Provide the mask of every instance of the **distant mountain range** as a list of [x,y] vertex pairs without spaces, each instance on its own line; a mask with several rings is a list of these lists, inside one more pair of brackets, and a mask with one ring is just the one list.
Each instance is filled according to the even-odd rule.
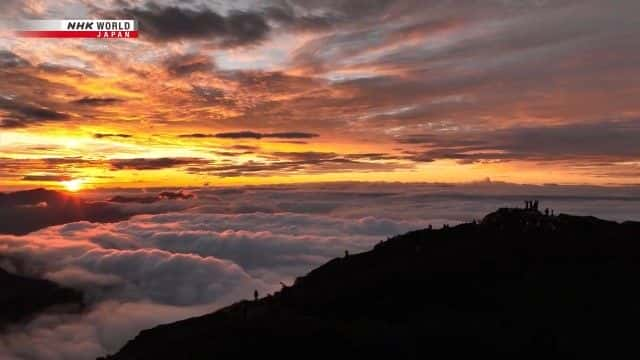
[[85,220],[99,222],[111,222],[123,220],[128,218],[132,215],[119,211],[117,207],[107,202],[87,202],[76,196],[69,193],[44,189],[34,189],[4,194],[0,192],[0,233],[18,235],[22,235],[50,226]]
[[64,224],[77,221],[106,222],[114,222],[124,220],[146,210],[142,209],[124,211],[120,204],[127,203],[147,204],[163,200],[186,200],[194,198],[193,194],[180,191],[175,192],[165,191],[158,194],[140,197],[133,197],[117,195],[105,201],[87,201],[71,193],[39,188],[37,189],[27,190],[8,193],[0,193],[0,234],[23,235],[50,226]]
[[67,311],[72,310],[80,310],[83,306],[83,297],[81,293],[75,290],[59,286],[51,281],[26,277],[12,274],[0,268],[0,330],[12,323],[23,322],[45,310],[52,310],[56,308]]
[[334,358],[375,359],[482,358],[486,356],[516,359],[554,356],[612,358],[617,354],[638,355],[637,330],[640,323],[640,222],[616,223],[595,218],[565,215],[549,216],[536,210],[501,209],[488,215],[481,221],[451,227],[415,231],[381,242],[371,251],[332,260],[276,293],[253,301],[245,300],[210,314],[144,330],[108,360],[179,359],[329,359]]

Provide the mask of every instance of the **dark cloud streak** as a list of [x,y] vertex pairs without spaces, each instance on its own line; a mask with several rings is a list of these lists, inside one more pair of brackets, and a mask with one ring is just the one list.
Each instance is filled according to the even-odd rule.
[[95,139],[110,138],[130,138],[133,136],[129,134],[113,133],[97,133],[93,135]]
[[22,181],[27,181],[48,182],[56,182],[67,181],[72,179],[72,177],[67,175],[27,175],[23,176]]
[[399,141],[406,144],[422,144],[430,148],[426,151],[413,153],[409,159],[416,161],[432,161],[438,159],[455,159],[462,163],[481,161],[529,160],[536,161],[584,161],[607,160],[613,162],[623,160],[632,160],[640,157],[640,148],[637,144],[637,140],[640,136],[640,121],[639,120],[607,121],[592,123],[578,123],[552,126],[528,127],[514,127],[497,130],[473,131],[449,133],[437,133],[419,134],[403,137]]
[[7,50],[0,50],[0,69],[6,69],[16,67],[28,66],[31,64],[26,60],[12,52]]
[[254,139],[258,140],[264,138],[293,139],[308,139],[318,137],[318,134],[305,132],[284,132],[266,133],[262,133],[251,131],[239,131],[237,132],[226,132],[214,134],[195,133],[191,134],[185,134],[179,135],[179,137],[186,138],[212,138],[235,139]]
[[125,101],[122,99],[110,97],[83,97],[83,98],[73,101],[74,104],[90,106],[105,106],[112,105],[123,102]]
[[169,41],[185,39],[198,39],[216,41],[222,46],[229,47],[245,45],[256,43],[264,39],[270,31],[270,27],[264,17],[260,13],[235,11],[225,16],[206,8],[195,10],[173,6],[163,7],[148,2],[144,8],[131,8],[120,11],[120,16],[136,18],[139,22],[141,32],[153,40],[158,41]]
[[120,159],[112,159],[108,161],[112,169],[117,170],[131,169],[134,170],[156,170],[170,168],[181,167],[191,165],[202,165],[210,163],[210,160],[186,157],[170,158],[164,157],[166,158],[142,158]]
[[11,117],[3,119],[0,123],[0,128],[18,128],[40,123],[51,121],[62,121],[67,120],[71,117],[68,114],[60,112],[44,107],[23,102],[10,98],[0,96],[0,110],[4,110],[10,113]]
[[169,73],[176,76],[185,76],[197,72],[204,72],[211,71],[216,67],[211,58],[205,55],[193,54],[184,54],[182,55],[174,55],[168,58],[164,61],[164,65]]

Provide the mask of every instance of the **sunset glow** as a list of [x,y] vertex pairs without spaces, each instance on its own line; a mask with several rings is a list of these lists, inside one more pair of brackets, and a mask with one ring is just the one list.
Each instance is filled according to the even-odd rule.
[[63,180],[62,184],[66,190],[73,192],[76,192],[82,189],[83,181],[84,180],[78,179],[72,179],[74,180],[64,181]]
[[[384,25],[372,20],[352,28],[349,22],[325,23],[321,5],[295,7],[293,14],[318,25],[289,23],[269,13],[258,4],[201,8],[201,16],[215,18],[217,11],[232,20],[234,11],[244,11],[247,30],[254,26],[255,32],[231,34],[204,28],[193,33],[164,22],[166,12],[197,16],[197,11],[168,4],[149,8],[142,4],[89,6],[79,1],[77,10],[142,18],[140,38],[127,40],[41,39],[0,36],[0,155],[3,168],[0,187],[13,188],[55,185],[55,178],[81,178],[96,187],[181,186],[348,181],[465,182],[488,178],[507,182],[544,183],[634,184],[639,173],[637,137],[639,133],[635,49],[624,22],[586,1],[559,5],[543,2],[521,7],[498,2],[459,8],[438,7],[433,11],[410,11],[405,5],[371,7],[371,19],[384,13]],[[64,13],[64,4],[39,0],[38,7],[6,8],[17,16]],[[563,14],[592,19],[588,22],[575,21],[571,33],[555,34],[549,29],[565,25]],[[335,8],[348,19],[350,8]]]

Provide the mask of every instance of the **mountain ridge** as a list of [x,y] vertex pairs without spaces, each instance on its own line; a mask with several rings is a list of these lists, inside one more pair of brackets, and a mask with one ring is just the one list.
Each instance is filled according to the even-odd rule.
[[535,209],[502,208],[484,217],[482,221],[435,229],[416,230],[381,242],[369,251],[331,260],[276,293],[254,301],[242,301],[212,313],[144,330],[109,359],[198,359],[264,356],[284,359],[305,358],[349,357],[418,359],[444,352],[452,356],[516,356],[527,358],[552,355],[608,355],[616,351],[637,351],[633,346],[633,326],[640,318],[640,294],[631,284],[640,274],[640,222],[618,223],[587,216],[547,215]]
[[83,296],[79,291],[69,288],[61,286],[48,280],[27,277],[10,273],[0,268],[0,308],[0,330],[11,324],[22,322],[38,314],[56,307],[60,310],[78,310],[84,307]]

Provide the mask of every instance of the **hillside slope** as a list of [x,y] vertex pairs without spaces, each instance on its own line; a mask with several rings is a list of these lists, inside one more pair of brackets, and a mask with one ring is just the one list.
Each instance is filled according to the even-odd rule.
[[546,216],[535,210],[501,209],[486,216],[482,222],[435,230],[420,230],[401,235],[379,244],[372,251],[333,260],[298,279],[294,285],[257,301],[243,301],[211,314],[145,330],[110,359],[231,359],[235,358],[320,359],[335,358],[416,359],[444,353],[451,358],[485,355],[530,358],[560,354],[575,356],[610,356],[615,353],[637,354],[636,331],[640,318],[640,294],[637,283],[640,278],[640,223],[615,223],[594,218],[564,215]]
[[73,289],[62,287],[48,280],[30,278],[12,274],[0,268],[0,330],[10,324],[25,320],[45,310],[54,307],[62,307],[70,309],[80,309],[83,305],[83,298],[81,293]]

